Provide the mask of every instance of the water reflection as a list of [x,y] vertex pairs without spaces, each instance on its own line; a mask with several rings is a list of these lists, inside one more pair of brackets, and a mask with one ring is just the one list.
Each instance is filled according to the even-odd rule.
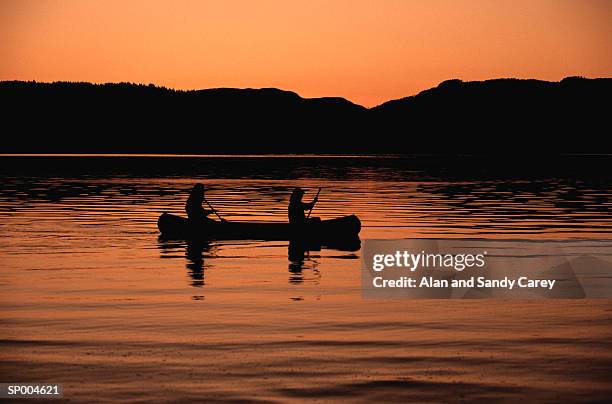
[[[427,391],[446,386],[462,375],[475,380],[484,372],[491,375],[486,384],[466,386],[483,398],[502,388],[516,391],[515,386],[500,386],[504,380],[525,381],[528,393],[541,391],[541,384],[554,388],[565,375],[579,375],[561,387],[569,393],[579,382],[584,388],[572,395],[578,399],[589,387],[598,388],[600,402],[610,377],[610,302],[603,299],[508,303],[504,300],[446,305],[424,300],[415,311],[413,301],[390,301],[361,298],[358,252],[339,251],[325,246],[302,248],[283,242],[214,242],[197,244],[157,239],[156,221],[162,211],[183,215],[188,191],[199,180],[207,183],[211,203],[230,220],[286,221],[288,196],[294,186],[323,190],[315,214],[326,219],[354,213],[363,221],[362,240],[435,237],[506,239],[582,238],[592,242],[612,236],[612,174],[603,162],[577,180],[573,173],[585,165],[567,163],[565,171],[552,168],[553,175],[527,180],[514,171],[481,178],[430,159],[432,170],[414,168],[408,159],[279,159],[267,164],[265,159],[95,159],[28,161],[15,165],[0,157],[0,248],[3,339],[8,357],[3,374],[13,374],[17,363],[40,373],[22,378],[46,380],[50,361],[61,365],[58,371],[88,368],[113,385],[125,375],[150,374],[162,385],[171,376],[183,386],[194,386],[192,397],[202,397],[202,391],[219,392],[218,399],[241,400],[230,388],[240,374],[247,382],[255,372],[270,380],[284,374],[282,399],[322,397],[321,392],[376,390],[381,386],[401,388],[409,402],[413,386]],[[82,384],[83,372],[74,372],[70,385]],[[536,376],[523,377],[525,366],[536,366]],[[357,361],[348,374],[347,357]],[[308,390],[294,388],[296,383],[314,387]],[[92,401],[94,391],[77,401]],[[276,398],[264,390],[257,397]],[[596,262],[581,260],[587,270]],[[193,366],[204,362],[215,366]]]
[[[317,285],[321,277],[320,267],[323,251],[336,251],[344,254],[327,257],[331,259],[359,259],[357,252],[360,250],[360,240],[357,238],[345,243],[332,245],[323,245],[319,243],[289,242],[287,249],[287,254],[289,278],[288,282],[292,284],[300,284],[308,281]],[[224,258],[219,253],[219,245],[215,242],[207,240],[191,241],[175,240],[158,237],[158,246],[161,259],[185,259],[185,267],[191,280],[191,286],[202,287],[206,285],[206,272],[215,266],[215,260]],[[269,243],[265,243],[258,246],[249,247],[251,254],[255,251],[269,247]]]
[[192,286],[201,287],[205,285],[205,268],[212,266],[205,262],[204,255],[210,253],[212,249],[210,242],[206,241],[188,241],[186,247],[186,257],[188,261],[186,267],[189,271],[189,275],[192,280]]
[[[57,259],[57,268],[88,269],[80,254],[100,254],[96,266],[116,267],[119,259],[122,266],[151,267],[151,240],[158,235],[156,221],[162,211],[185,216],[184,203],[194,182],[206,182],[208,200],[230,221],[286,221],[288,198],[295,185],[312,191],[324,187],[315,214],[325,220],[350,214],[358,215],[363,225],[360,235],[363,239],[438,238],[602,239],[612,239],[612,174],[603,168],[612,164],[612,156],[595,158],[588,156],[540,161],[540,166],[500,165],[490,160],[468,161],[406,156],[401,158],[242,158],[0,158],[0,216],[3,226],[0,248],[4,253],[30,257],[37,251],[51,251]],[[307,278],[317,259],[318,271],[339,265],[339,261],[328,253],[308,254],[322,249],[348,251],[344,246],[308,246],[302,249],[284,244],[276,251],[271,244],[254,243],[239,249],[240,259],[220,265],[241,269],[257,265],[288,270],[294,282]],[[184,271],[185,266],[194,285],[205,285],[207,268],[220,262],[209,259],[222,244],[188,244],[180,242],[159,244],[165,258],[173,258]],[[30,268],[39,261],[19,259],[4,265],[10,268]]]
[[[361,247],[361,242],[359,238],[355,238],[342,243],[330,244],[305,243],[303,242],[291,241],[288,246],[288,257],[289,283],[296,284],[302,283],[306,280],[305,271],[311,270],[313,274],[313,278],[317,284],[321,276],[319,267],[320,265],[321,251],[332,251],[341,252],[342,254],[325,258],[344,259],[360,259],[357,253]],[[311,254],[316,251],[320,254]]]
[[191,285],[195,287],[202,287],[206,284],[205,279],[206,270],[212,267],[211,259],[217,257],[217,246],[206,240],[196,241],[191,241],[171,240],[160,237],[158,240],[158,247],[160,251],[160,258],[168,259],[175,259],[180,257],[178,251],[184,251],[183,257],[186,259],[185,267],[191,280]]
[[320,280],[319,263],[315,256],[311,257],[310,252],[313,251],[320,251],[321,247],[313,247],[309,250],[307,246],[302,243],[291,241],[288,246],[288,257],[289,263],[288,267],[289,273],[289,283],[298,284],[304,282],[304,271],[309,269],[313,272],[316,284]]

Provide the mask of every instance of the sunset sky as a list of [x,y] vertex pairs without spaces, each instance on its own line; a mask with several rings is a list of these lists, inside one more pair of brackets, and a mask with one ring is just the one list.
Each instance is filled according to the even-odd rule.
[[612,1],[520,0],[500,1],[478,0],[438,1],[362,0],[256,1],[148,1],[1,0],[0,5],[0,80],[77,81],[108,82],[126,81],[155,84],[184,89],[219,87],[275,87],[295,91],[304,97],[341,96],[363,105],[372,106],[387,100],[414,94],[447,79],[479,80],[498,77],[515,77],[557,80],[570,75],[593,77],[612,76]]

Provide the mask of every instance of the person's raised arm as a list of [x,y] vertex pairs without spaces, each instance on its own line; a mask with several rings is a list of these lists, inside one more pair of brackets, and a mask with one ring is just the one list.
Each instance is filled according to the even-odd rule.
[[303,201],[302,205],[304,210],[309,210],[313,208],[314,206],[318,201],[318,197],[315,197],[313,201],[309,203],[304,203]]

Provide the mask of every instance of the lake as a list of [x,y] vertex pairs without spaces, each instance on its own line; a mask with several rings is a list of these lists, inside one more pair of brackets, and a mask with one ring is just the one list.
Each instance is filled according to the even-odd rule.
[[565,156],[546,159],[504,159],[463,156],[73,156],[0,156],[0,304],[0,381],[64,383],[64,396],[72,401],[287,401],[297,399],[341,399],[349,401],[514,401],[526,396],[547,401],[602,401],[612,395],[612,300],[444,300],[362,299],[360,281],[360,251],[317,250],[289,257],[288,242],[252,241],[213,241],[205,243],[160,240],[155,221],[162,212],[184,215],[184,204],[193,183],[204,182],[207,198],[226,220],[286,221],[288,198],[294,186],[304,187],[307,202],[322,188],[313,216],[329,218],[355,213],[362,221],[361,239],[430,238],[516,240],[612,240],[612,177],[609,156]]

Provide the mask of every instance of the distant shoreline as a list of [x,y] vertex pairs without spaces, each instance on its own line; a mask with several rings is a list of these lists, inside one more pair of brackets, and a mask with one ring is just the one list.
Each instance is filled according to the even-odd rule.
[[[175,154],[169,153],[165,154],[147,153],[4,153],[0,152],[0,158],[5,157],[72,157],[76,158],[81,157],[117,157],[124,158],[128,157],[139,158],[358,158],[362,159],[375,158],[399,158],[422,157],[443,157],[444,154],[423,153],[407,154],[301,154],[297,153],[285,154],[270,153],[252,154]],[[560,153],[553,155],[560,157],[612,157],[612,153]],[[447,154],[457,157],[486,157],[482,154],[469,154],[462,153],[458,154]],[[494,157],[495,153],[488,156]]]
[[[371,158],[386,157],[395,158],[412,157],[441,156],[441,154],[429,153],[425,153],[403,154],[399,153],[393,154],[322,154],[310,153],[306,154],[294,153],[281,154],[275,153],[244,154],[240,153],[228,154],[230,153],[210,154],[193,154],[167,153],[163,154],[155,153],[4,153],[0,152],[0,157],[157,157],[180,158],[218,158],[241,157],[257,158],[261,157],[265,158],[269,157],[288,158],[294,157],[315,158]],[[575,156],[579,157],[592,156],[612,156],[612,153],[558,153],[557,156]],[[458,156],[473,157],[481,157],[484,155],[480,153],[471,154],[459,153],[451,155]]]
[[383,158],[399,158],[411,155],[393,154],[301,154],[297,153],[289,154],[278,154],[274,153],[266,154],[195,154],[175,154],[169,153],[165,154],[147,153],[0,153],[0,157],[128,157],[145,158],[149,157],[162,158],[230,158],[234,157],[247,158],[291,158],[295,157],[304,158]]
[[66,154],[197,155],[325,155],[333,156],[382,155],[500,154],[522,156],[528,154],[595,154],[611,151],[605,135],[609,132],[608,98],[612,95],[612,78],[589,79],[580,77],[568,77],[558,82],[524,79],[500,79],[468,82],[449,80],[416,95],[390,101],[369,109],[339,97],[304,98],[293,92],[273,88],[253,89],[227,88],[181,91],[151,85],[71,83],[0,82],[0,101],[3,106],[4,127],[11,128],[12,134],[3,138],[3,152],[21,154]]
[[612,77],[601,77],[569,76],[557,81],[543,80],[531,78],[500,77],[482,80],[466,81],[459,79],[448,79],[440,82],[438,86],[424,89],[414,94],[407,95],[397,98],[390,99],[369,107],[352,101],[350,99],[338,96],[304,97],[295,91],[272,87],[220,87],[181,89],[159,85],[153,83],[119,82],[58,81],[16,80],[0,80],[0,91],[7,86],[22,85],[33,86],[44,86],[48,87],[59,86],[117,87],[129,87],[153,90],[179,94],[188,94],[222,92],[235,94],[240,93],[273,92],[296,96],[302,100],[313,101],[340,101],[365,110],[374,110],[386,105],[416,97],[438,88],[456,84],[476,85],[499,82],[511,82],[536,83],[554,85],[571,80],[582,80],[591,81],[612,80]]

